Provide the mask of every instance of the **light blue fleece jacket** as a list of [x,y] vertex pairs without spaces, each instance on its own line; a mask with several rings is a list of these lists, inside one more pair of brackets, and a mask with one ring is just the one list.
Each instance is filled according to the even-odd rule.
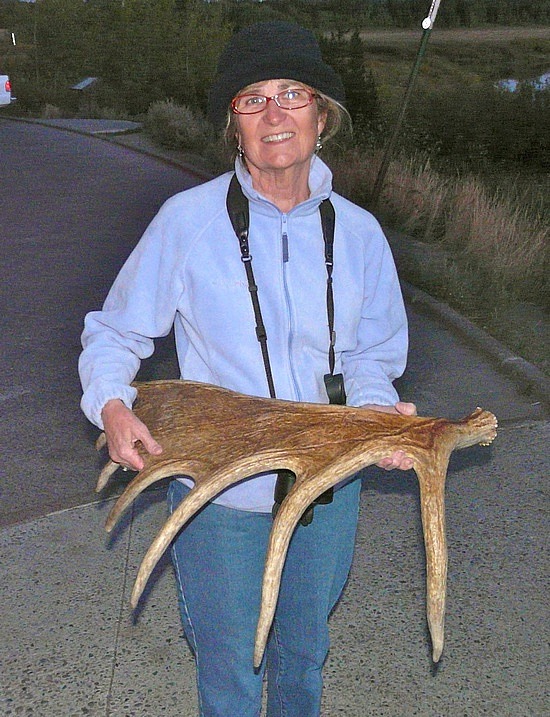
[[[407,321],[392,255],[380,226],[371,214],[331,191],[332,174],[323,161],[314,156],[309,178],[310,198],[284,214],[252,187],[250,175],[238,160],[234,169],[250,204],[250,251],[268,343],[277,398],[320,403],[328,403],[323,377],[328,371],[328,330],[326,300],[326,272],[319,205],[329,195],[336,214],[333,275],[336,342],[336,373],[343,372],[349,405],[377,404],[392,405],[399,399],[391,382],[405,370],[407,347]],[[101,411],[108,399],[119,398],[130,408],[137,392],[130,386],[142,361],[154,352],[154,338],[167,335],[174,326],[181,378],[216,384],[250,395],[269,395],[247,280],[237,241],[226,210],[226,196],[232,172],[176,195],[165,202],[121,270],[108,295],[102,310],[89,313],[85,320],[79,369],[83,388],[82,409],[91,422],[102,428]],[[244,510],[270,511],[273,501],[274,475],[260,475],[225,491],[216,502]]]

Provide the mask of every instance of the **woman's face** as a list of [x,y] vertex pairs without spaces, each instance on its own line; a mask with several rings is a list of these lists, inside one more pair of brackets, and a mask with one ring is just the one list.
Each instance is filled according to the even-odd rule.
[[[247,115],[236,114],[237,139],[244,152],[246,162],[251,172],[255,170],[270,172],[307,166],[315,150],[317,139],[324,127],[327,114],[320,114],[315,99],[311,104],[299,109],[290,110],[280,108],[275,101],[269,101],[263,112]],[[256,93],[270,97],[292,87],[305,87],[302,83],[289,80],[272,80],[255,84],[246,88],[246,93]]]

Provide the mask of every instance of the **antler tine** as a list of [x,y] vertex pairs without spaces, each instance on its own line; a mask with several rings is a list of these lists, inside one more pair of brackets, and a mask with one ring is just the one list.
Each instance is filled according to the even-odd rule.
[[453,450],[470,446],[475,444],[488,445],[494,440],[498,423],[496,417],[491,413],[479,408],[461,421],[445,422],[445,430],[430,453],[422,452],[416,456],[414,468],[419,482],[421,512],[426,558],[427,620],[432,642],[432,660],[438,662],[443,651],[446,596],[447,564],[447,550],[445,520],[445,482],[450,455]]
[[445,506],[444,499],[446,472],[449,456],[441,456],[435,467],[429,456],[425,455],[419,460],[417,459],[414,470],[419,481],[421,513],[426,559],[426,608],[428,625],[432,642],[432,660],[438,662],[443,651],[447,569],[447,549],[445,523]]
[[98,493],[104,489],[108,482],[110,478],[116,471],[119,467],[119,464],[111,460],[109,460],[102,470],[98,478],[95,490]]
[[179,531],[190,519],[210,499],[204,494],[208,494],[208,486],[204,485],[192,488],[186,497],[168,518],[148,549],[141,563],[134,585],[130,601],[132,608],[136,607],[148,580],[156,565],[165,551]]
[[[98,478],[95,490],[98,493],[105,488],[111,476],[115,473],[119,466],[119,465],[111,460],[109,460],[102,470]],[[95,443],[96,450],[99,451],[107,444],[106,436],[104,432],[101,432]]]
[[[283,567],[291,538],[301,516],[310,504],[312,500],[303,489],[304,485],[300,483],[297,475],[297,481],[282,503],[275,518],[270,534],[264,572],[260,613],[257,625],[254,652],[254,667],[258,669],[263,658],[270,628],[273,622],[279,591]],[[316,493],[320,495],[322,490]]]
[[282,572],[290,540],[299,520],[309,505],[325,491],[349,477],[359,470],[380,460],[388,452],[383,448],[373,448],[366,450],[361,446],[351,450],[344,456],[333,462],[319,474],[312,475],[305,472],[301,475],[296,471],[296,483],[286,497],[280,507],[275,518],[270,535],[265,563],[260,614],[257,625],[254,654],[254,665],[257,669],[261,663],[267,642],[269,632],[275,612],[279,591]]
[[97,451],[101,450],[107,443],[106,436],[104,432],[101,432],[97,439],[96,438],[95,447]]
[[201,474],[201,467],[191,460],[183,460],[179,461],[172,460],[164,462],[156,463],[141,470],[128,485],[120,496],[108,515],[105,525],[106,532],[110,533],[128,506],[147,488],[151,485],[165,478],[180,474],[189,475],[194,480],[200,480]]
[[273,452],[269,451],[261,455],[238,460],[230,466],[216,472],[208,477],[203,477],[200,483],[196,483],[189,493],[166,521],[149,548],[143,559],[138,571],[131,598],[131,606],[135,607],[156,564],[178,532],[206,503],[214,498],[226,488],[268,467],[273,465]]

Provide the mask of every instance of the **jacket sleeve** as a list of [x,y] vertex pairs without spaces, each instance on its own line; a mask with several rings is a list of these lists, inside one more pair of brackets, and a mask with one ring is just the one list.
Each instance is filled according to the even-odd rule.
[[154,339],[168,334],[173,324],[179,295],[183,288],[178,278],[181,274],[175,272],[174,242],[167,241],[170,234],[169,215],[164,205],[153,220],[118,275],[107,297],[102,310],[89,313],[85,318],[82,340],[83,349],[79,361],[79,373],[83,391],[81,406],[85,414],[92,423],[103,429],[101,410],[110,399],[120,398],[128,407],[132,406],[137,391],[130,386],[138,371],[142,360],[150,356],[154,350]]
[[397,274],[391,251],[380,227],[376,222],[374,242],[369,242],[361,315],[358,325],[356,345],[353,350],[342,352],[341,360],[348,401],[348,405],[359,406],[366,404],[393,405],[400,399],[392,381],[402,375],[406,365],[408,346],[408,334],[407,319]]

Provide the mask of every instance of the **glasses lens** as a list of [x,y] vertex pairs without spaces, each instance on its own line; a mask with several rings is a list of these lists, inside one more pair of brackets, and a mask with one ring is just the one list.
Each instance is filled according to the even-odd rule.
[[267,100],[265,96],[248,94],[237,96],[233,101],[233,107],[236,112],[244,114],[251,114],[259,112],[265,108]]
[[306,106],[311,100],[311,94],[308,90],[301,88],[292,88],[286,90],[278,95],[277,98],[279,106],[286,109],[298,109]]

